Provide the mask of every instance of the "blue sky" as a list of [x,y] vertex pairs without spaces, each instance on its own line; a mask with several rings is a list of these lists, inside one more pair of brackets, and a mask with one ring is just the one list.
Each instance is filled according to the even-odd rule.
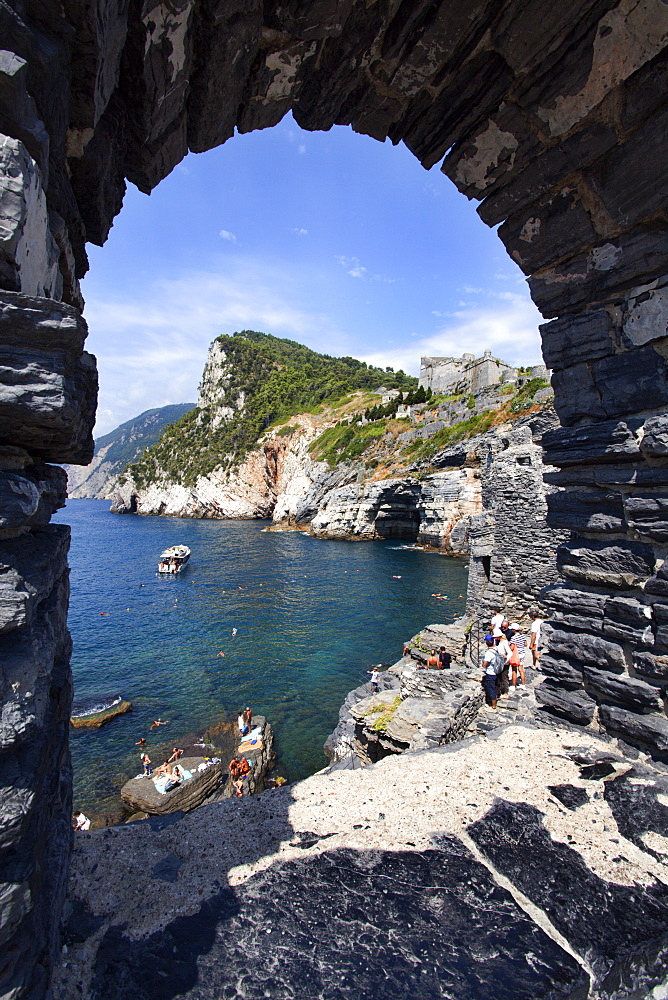
[[339,126],[326,133],[304,133],[288,116],[275,128],[234,137],[216,151],[188,156],[148,198],[131,187],[104,249],[89,247],[91,270],[82,283],[89,331],[88,349],[97,355],[100,372],[100,401],[96,434],[103,434],[149,407],[194,400],[210,341],[219,334],[247,328],[291,338],[331,355],[351,355],[382,366],[391,365],[417,375],[420,355],[458,355],[490,348],[494,354],[517,364],[539,363],[538,312],[532,304],[523,275],[506,254],[501,242],[437,167],[427,173],[405,147],[381,143]]

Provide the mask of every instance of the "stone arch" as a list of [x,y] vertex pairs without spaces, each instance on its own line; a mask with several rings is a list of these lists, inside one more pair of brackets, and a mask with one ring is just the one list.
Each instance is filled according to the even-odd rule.
[[558,555],[565,584],[551,594],[555,622],[544,690],[552,708],[582,723],[596,716],[611,731],[661,754],[668,752],[668,723],[659,694],[668,674],[668,573],[663,562],[668,534],[668,405],[666,303],[666,99],[668,7],[660,0],[564,0],[454,0],[207,0],[98,0],[92,3],[19,1],[0,5],[0,367],[0,532],[0,648],[4,667],[1,763],[9,793],[0,828],[7,850],[0,877],[6,886],[3,988],[43,993],[54,954],[70,837],[67,732],[71,683],[68,664],[66,530],[47,522],[64,497],[64,478],[53,462],[88,460],[96,392],[94,359],[82,350],[86,332],[78,283],[86,268],[86,241],[102,244],[122,203],[126,178],[148,191],[190,150],[204,151],[243,131],[274,125],[290,108],[301,127],[313,130],[344,124],[379,139],[402,140],[427,168],[443,159],[443,171],[478,207],[529,279],[532,297],[548,321],[541,332],[562,426],[544,439],[553,482],[565,489],[550,498],[549,522],[574,534]]

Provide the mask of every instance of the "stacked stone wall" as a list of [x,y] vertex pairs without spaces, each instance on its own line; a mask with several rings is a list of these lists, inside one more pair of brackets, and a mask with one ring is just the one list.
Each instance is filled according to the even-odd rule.
[[[301,127],[325,130],[342,123],[380,140],[402,141],[428,169],[445,157],[442,169],[498,231],[511,256],[529,277],[532,297],[549,323],[543,329],[545,362],[554,370],[555,405],[563,427],[544,440],[560,493],[549,508],[552,528],[573,533],[558,555],[563,578],[554,651],[553,695],[597,716],[599,723],[656,752],[664,752],[666,720],[662,705],[668,653],[664,521],[668,492],[664,420],[668,405],[666,304],[666,151],[668,7],[660,0],[617,0],[500,2],[317,0],[306,5],[280,0],[223,3],[20,0],[0,6],[0,297],[3,316],[0,401],[3,517],[2,616],[2,770],[5,799],[0,825],[8,850],[3,866],[2,993],[43,995],[55,949],[67,844],[63,826],[70,787],[64,722],[70,686],[67,662],[65,552],[43,528],[60,501],[58,475],[44,463],[89,461],[95,392],[94,360],[84,353],[79,281],[87,269],[86,242],[104,243],[129,181],[148,192],[190,151],[204,151],[240,132],[275,125],[290,109]],[[26,567],[55,545],[47,574]]]

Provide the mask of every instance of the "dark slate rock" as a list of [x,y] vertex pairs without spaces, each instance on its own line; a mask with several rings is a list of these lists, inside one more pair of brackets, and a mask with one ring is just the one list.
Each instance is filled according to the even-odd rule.
[[652,630],[652,610],[651,606],[633,598],[627,597],[614,597],[605,602],[605,617],[603,625],[603,635],[608,638],[622,642],[628,641],[637,646],[651,646],[654,642],[654,636]]
[[668,680],[668,656],[662,655],[656,655],[648,651],[634,651],[633,658],[633,667],[636,672],[647,677],[658,680]]
[[655,576],[651,577],[646,583],[644,588],[645,592],[654,595],[664,596],[668,597],[668,565],[665,561],[658,570]]
[[620,493],[558,491],[547,495],[547,524],[554,529],[566,529],[596,533],[623,532],[626,527],[624,516],[624,505]]
[[607,705],[601,705],[599,711],[599,719],[606,729],[630,743],[659,753],[664,757],[668,749],[668,719],[662,714],[639,714],[625,709]]
[[649,418],[643,425],[643,435],[640,447],[643,453],[651,457],[664,458],[668,455],[668,416],[664,415]]
[[616,769],[612,763],[608,761],[599,761],[592,764],[587,764],[581,767],[580,772],[580,777],[585,780],[600,781],[614,773]]
[[657,647],[662,647],[662,651],[668,650],[668,604],[655,602],[652,609],[655,622],[656,636],[656,643]]
[[536,702],[548,710],[577,724],[587,725],[592,721],[596,707],[596,702],[591,699],[584,691],[568,690],[551,682],[550,680],[545,680],[535,691]]
[[592,374],[590,366],[583,362],[570,367],[554,372],[552,378],[552,385],[555,395],[555,408],[563,426],[567,427],[585,420],[604,420],[607,415]]
[[[661,227],[651,228],[640,227],[602,242],[588,250],[578,253],[549,270],[544,270],[530,277],[529,281],[532,297],[544,317],[550,318],[604,301],[613,293],[624,292],[636,286],[640,274],[646,283],[666,272],[665,232]],[[625,354],[625,364],[632,364],[630,355]],[[630,409],[625,412],[637,412],[645,407],[639,406],[636,411]],[[647,407],[653,406],[648,397]]]
[[[525,168],[518,173],[516,163],[512,174],[502,186],[484,200],[477,212],[488,225],[496,225],[523,206],[528,204],[553,187],[557,180],[605,152],[615,141],[614,130],[594,121],[588,128],[578,132],[542,153],[533,157]],[[528,144],[525,140],[522,145],[526,151]]]
[[626,660],[622,648],[617,644],[602,638],[554,628],[551,633],[549,643],[550,652],[560,654],[580,663],[588,663],[601,669],[611,670],[621,674],[626,668]]
[[3,370],[3,379],[0,385],[0,444],[20,446],[44,461],[86,464],[92,459],[94,446],[92,435],[97,397],[97,375],[95,358],[81,350],[88,330],[77,309],[49,299],[3,292],[0,296],[0,364]]
[[[91,1000],[159,1000],[237,996],[339,1000],[375,1000],[383,995],[398,1000],[455,996],[460,1000],[553,1000],[586,995],[586,978],[577,964],[518,908],[510,894],[496,884],[485,867],[455,838],[440,835],[438,849],[422,852],[360,852],[341,850],[272,866],[234,890],[226,888],[204,902],[196,915],[174,918],[158,933],[141,940],[125,938],[122,927],[110,927],[100,944],[93,974]],[[646,926],[654,919],[654,909],[643,918]]]
[[581,688],[583,681],[583,668],[580,662],[563,657],[557,657],[550,653],[543,653],[540,662],[542,670],[548,678],[567,687]]
[[[665,359],[649,345],[639,349],[596,361],[591,366],[595,385],[601,394],[605,412],[608,417],[618,416],[664,406],[668,403],[668,385]],[[629,371],[633,371],[633,377],[629,379]]]
[[625,498],[626,515],[629,526],[640,534],[645,535],[657,542],[664,543],[668,541],[668,495],[643,496],[629,496]]
[[571,251],[574,246],[580,247],[596,243],[598,236],[590,215],[583,205],[578,194],[573,187],[567,187],[558,193],[550,192],[539,200],[513,214],[499,228],[498,233],[510,254],[526,275],[547,266]]
[[558,370],[583,362],[608,356],[614,352],[613,325],[610,315],[604,310],[596,310],[562,318],[540,326],[543,357],[548,368]]
[[604,797],[611,809],[620,832],[625,838],[633,843],[641,850],[652,854],[659,860],[665,863],[665,853],[652,848],[643,839],[643,834],[650,831],[668,838],[668,808],[660,799],[668,800],[668,780],[655,774],[648,775],[642,767],[635,767],[611,781],[605,782]]
[[549,791],[564,805],[569,809],[574,811],[582,805],[589,801],[588,793],[585,789],[569,784],[547,786]]
[[571,629],[600,635],[602,633],[604,609],[606,599],[604,595],[591,593],[572,587],[557,586],[547,589],[543,594],[543,601],[550,610],[550,619],[556,625],[564,625]]
[[582,539],[563,544],[557,549],[557,565],[563,575],[577,582],[619,589],[627,589],[643,582],[653,574],[655,562],[654,552],[650,546],[641,543],[620,541],[612,543]]
[[627,143],[619,143],[596,162],[585,174],[585,178],[598,195],[617,227],[627,229],[644,219],[665,208],[666,174],[666,160],[665,153],[668,134],[668,107],[648,119]]
[[637,886],[630,887],[604,881],[594,874],[575,850],[553,840],[543,824],[543,815],[531,805],[498,801],[487,815],[469,827],[469,833],[484,855],[534,903],[546,912],[552,922],[579,954],[586,957],[598,977],[604,975],[618,955],[664,933],[668,924],[668,890],[661,885],[648,889]]
[[641,424],[640,420],[614,420],[574,427],[561,427],[544,434],[542,441],[546,461],[550,464],[560,466],[637,460],[641,451],[634,432]]
[[556,471],[547,471],[544,475],[544,481],[548,484],[561,487],[576,486],[591,486],[630,485],[637,487],[658,487],[664,489],[668,486],[668,467],[651,467],[632,464],[625,466],[612,467],[593,464],[587,467],[567,468]]
[[599,670],[586,664],[584,668],[585,689],[598,700],[611,701],[629,709],[633,711],[651,709],[661,712],[663,705],[659,690],[643,681],[624,676],[620,676],[605,670]]

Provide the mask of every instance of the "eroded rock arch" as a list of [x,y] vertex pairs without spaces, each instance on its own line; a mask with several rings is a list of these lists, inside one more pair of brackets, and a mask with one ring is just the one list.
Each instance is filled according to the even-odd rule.
[[213,147],[240,131],[273,126],[289,109],[306,130],[345,124],[377,138],[404,142],[426,167],[437,163],[467,197],[480,200],[479,212],[527,275],[534,300],[548,321],[542,329],[545,361],[554,371],[555,402],[563,426],[545,441],[554,481],[567,489],[551,498],[550,523],[574,532],[558,559],[567,582],[551,596],[559,623],[546,664],[554,707],[585,723],[595,717],[613,732],[663,755],[668,751],[668,727],[661,688],[668,675],[668,570],[662,569],[668,535],[668,419],[666,263],[667,5],[661,0],[466,0],[173,0],[17,1],[0,3],[0,241],[0,645],[3,705],[0,758],[5,796],[0,821],[3,848],[2,990],[42,995],[54,957],[70,840],[70,791],[67,732],[71,686],[67,629],[67,529],[47,523],[64,495],[64,476],[49,462],[86,461],[91,454],[96,389],[94,359],[83,351],[85,331],[78,281],[86,271],[86,242],[103,243],[122,202],[126,178],[148,192],[186,153]]

